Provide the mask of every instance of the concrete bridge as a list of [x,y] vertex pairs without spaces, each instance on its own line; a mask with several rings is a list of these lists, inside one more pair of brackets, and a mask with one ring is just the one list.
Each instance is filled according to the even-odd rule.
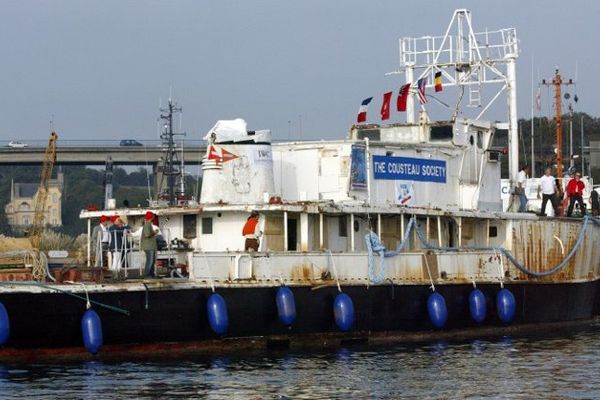
[[[100,145],[92,146],[59,146],[57,148],[56,165],[104,165],[109,155],[112,159],[114,165],[147,165],[155,167],[164,153],[163,146],[104,146]],[[0,165],[42,165],[45,147],[30,147],[22,148],[0,147]],[[183,159],[186,165],[199,165],[202,158],[206,153],[206,147],[202,145],[186,146],[183,151]],[[181,149],[177,152],[181,159]]]

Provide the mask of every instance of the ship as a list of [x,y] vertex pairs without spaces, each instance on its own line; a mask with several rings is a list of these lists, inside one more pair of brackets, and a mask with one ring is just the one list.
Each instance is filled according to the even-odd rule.
[[[171,192],[144,208],[83,210],[80,217],[87,220],[88,237],[102,215],[125,216],[132,232],[140,228],[149,210],[154,214],[167,246],[158,252],[159,279],[143,279],[144,256],[135,238],[128,242],[124,266],[108,279],[85,279],[83,272],[76,283],[52,281],[51,274],[39,281],[10,281],[0,284],[0,360],[15,360],[112,358],[148,355],[178,356],[207,352],[220,353],[248,348],[334,346],[356,343],[394,343],[442,338],[500,335],[521,330],[546,330],[594,321],[600,309],[600,221],[596,218],[553,218],[504,210],[501,189],[501,162],[505,152],[493,147],[494,137],[503,131],[509,135],[509,186],[513,188],[518,170],[518,145],[516,110],[516,67],[518,40],[513,28],[474,34],[469,10],[455,11],[445,36],[400,39],[402,70],[410,88],[406,106],[407,122],[386,124],[355,123],[344,139],[275,143],[269,130],[249,130],[243,119],[218,121],[207,133],[201,193],[198,201],[177,197],[174,166],[166,168]],[[447,120],[431,121],[426,109],[416,110],[421,88],[417,81],[428,78],[423,88],[433,88],[440,73],[446,88],[454,86],[460,91],[457,111],[466,90],[469,104],[481,100],[480,87],[500,83],[498,94],[507,93],[508,122],[492,122],[453,111]],[[242,229],[250,215],[258,215],[258,249],[246,249]],[[94,271],[94,245],[88,239],[86,271]]]

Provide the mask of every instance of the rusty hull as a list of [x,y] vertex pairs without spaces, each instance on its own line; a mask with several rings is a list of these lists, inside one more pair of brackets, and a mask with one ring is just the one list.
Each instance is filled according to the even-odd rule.
[[[550,270],[559,264],[569,253],[575,245],[583,225],[581,221],[562,219],[540,220],[541,221],[512,220],[512,252],[516,259],[528,269],[534,272],[542,272]],[[539,278],[530,276],[520,271],[510,263],[510,275],[516,279],[548,282],[592,280],[600,278],[600,229],[590,223],[580,246],[574,255],[560,271],[549,276]]]

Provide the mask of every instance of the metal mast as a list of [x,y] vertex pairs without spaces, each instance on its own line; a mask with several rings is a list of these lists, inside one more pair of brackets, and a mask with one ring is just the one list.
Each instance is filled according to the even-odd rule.
[[[399,40],[400,60],[400,70],[388,74],[404,74],[407,83],[411,83],[411,91],[407,101],[407,123],[415,123],[415,108],[416,82],[423,77],[427,79],[427,88],[433,88],[435,84],[435,73],[441,73],[444,87],[455,86],[460,92],[452,114],[453,119],[460,115],[467,115],[467,110],[462,110],[462,101],[466,91],[467,106],[477,110],[473,113],[473,119],[480,119],[504,91],[506,93],[508,109],[509,153],[509,177],[514,183],[518,173],[518,139],[516,75],[516,61],[519,51],[516,30],[512,28],[480,32],[473,32],[470,10],[457,8],[443,36],[425,36],[417,38],[406,37]],[[485,101],[482,96],[482,88],[491,84],[497,84],[501,87]],[[425,106],[421,104],[421,109],[425,112]]]
[[[175,133],[173,130],[173,118],[174,114],[182,112],[182,108],[169,99],[167,107],[159,109],[161,112],[160,119],[164,121],[163,130],[160,136],[165,152],[165,158],[163,168],[163,176],[167,176],[167,188],[159,197],[168,201],[169,205],[175,205],[177,201],[176,184],[176,180],[181,174],[174,137],[177,136],[185,136],[185,133]],[[158,187],[162,188],[162,184]]]
[[113,176],[113,164],[111,156],[107,156],[105,164],[104,185],[105,192],[104,201],[104,210],[108,209],[108,205],[109,199],[113,199],[113,186],[112,182]]
[[556,152],[557,174],[558,179],[563,177],[563,167],[562,144],[563,141],[562,136],[562,120],[561,97],[561,91],[562,85],[570,85],[574,83],[571,78],[567,81],[563,81],[558,68],[556,68],[554,77],[550,83],[543,79],[541,84],[548,86],[553,86],[554,90],[555,113],[556,133]]

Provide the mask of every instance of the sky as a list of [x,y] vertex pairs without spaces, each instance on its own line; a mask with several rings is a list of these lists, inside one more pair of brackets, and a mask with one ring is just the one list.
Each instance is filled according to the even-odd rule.
[[[577,88],[568,89],[580,97],[575,109],[599,117],[600,91],[597,87],[600,2],[594,0],[548,1],[377,1],[260,0],[175,1],[4,1],[0,1],[0,119],[0,141],[44,142],[48,137],[52,122],[60,141],[137,139],[157,140],[159,107],[171,96],[184,108],[180,124],[188,140],[199,140],[220,119],[245,118],[250,129],[271,129],[275,139],[337,139],[345,137],[363,99],[374,95],[368,120],[377,124],[382,93],[399,89],[404,77],[383,75],[399,68],[398,38],[443,34],[455,8],[470,8],[475,31],[516,27],[521,49],[517,65],[519,116],[528,119],[531,111],[532,61],[535,88],[540,78],[550,78],[558,65],[565,78],[577,78]],[[542,114],[552,113],[547,90],[542,91]],[[503,119],[504,111],[496,108],[489,119]],[[393,113],[391,122],[401,122],[404,115]]]

